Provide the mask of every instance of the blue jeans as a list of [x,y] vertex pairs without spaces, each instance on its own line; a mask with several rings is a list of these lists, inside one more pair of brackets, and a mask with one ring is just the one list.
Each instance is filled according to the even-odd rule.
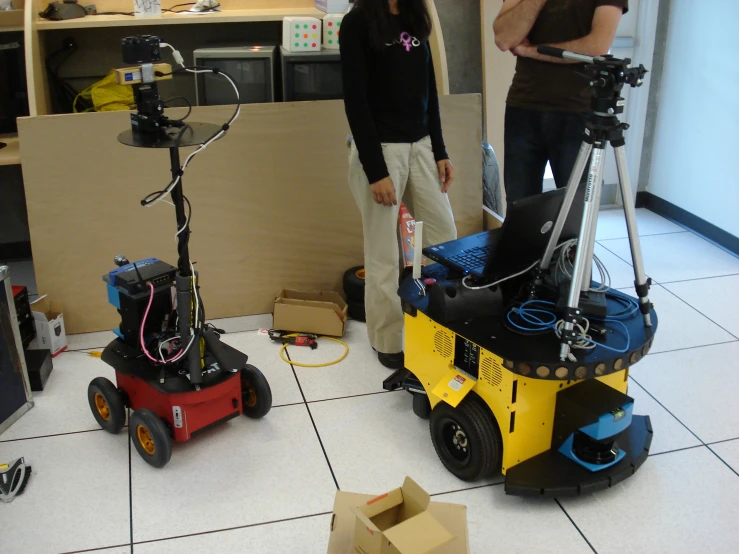
[[[585,127],[585,121],[581,115],[573,113],[557,112],[542,112],[507,106],[505,117],[505,149],[504,178],[508,203],[516,200],[542,193],[544,175],[548,161],[551,165],[556,187],[566,187],[582,143]],[[587,183],[587,170],[581,180],[581,184]]]

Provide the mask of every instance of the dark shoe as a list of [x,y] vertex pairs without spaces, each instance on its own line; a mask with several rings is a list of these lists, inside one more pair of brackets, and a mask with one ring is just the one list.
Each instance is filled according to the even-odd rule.
[[404,354],[403,352],[392,354],[378,353],[378,359],[381,364],[386,367],[393,370],[398,370],[404,368]]

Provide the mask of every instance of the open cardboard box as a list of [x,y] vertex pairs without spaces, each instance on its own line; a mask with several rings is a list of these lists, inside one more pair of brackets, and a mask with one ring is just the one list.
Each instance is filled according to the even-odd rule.
[[340,337],[344,335],[347,319],[347,304],[339,293],[322,291],[301,291],[284,289],[275,300],[273,328],[277,330]]
[[351,493],[339,491],[336,496],[332,520],[328,554],[469,554],[466,507],[462,505],[432,502],[428,493],[407,476],[402,487],[379,496]]
[[36,338],[29,344],[29,349],[34,350],[50,350],[52,358],[67,349],[67,340],[64,322],[62,305],[51,300],[45,295],[30,304],[36,328]]

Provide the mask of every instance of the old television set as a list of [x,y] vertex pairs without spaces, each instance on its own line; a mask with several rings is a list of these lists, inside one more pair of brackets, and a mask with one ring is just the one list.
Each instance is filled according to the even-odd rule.
[[[197,49],[194,53],[194,65],[200,67],[217,68],[228,74],[234,81],[239,91],[241,104],[275,102],[275,82],[277,58],[277,45],[246,45]],[[196,73],[195,77],[196,81],[196,105],[213,105],[236,104],[233,88],[228,81],[221,76],[211,73]]]
[[339,50],[324,50],[317,52],[290,52],[281,47],[282,69],[282,80],[283,102],[343,99],[343,92],[341,61]]

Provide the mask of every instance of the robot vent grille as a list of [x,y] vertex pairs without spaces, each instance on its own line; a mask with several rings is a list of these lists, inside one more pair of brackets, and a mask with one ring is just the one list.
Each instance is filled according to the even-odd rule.
[[499,386],[502,381],[502,367],[492,358],[488,357],[483,359],[480,367],[483,378],[492,386]]
[[434,344],[436,352],[440,355],[445,358],[450,358],[453,354],[453,349],[452,340],[447,334],[442,331],[437,331],[434,338]]

